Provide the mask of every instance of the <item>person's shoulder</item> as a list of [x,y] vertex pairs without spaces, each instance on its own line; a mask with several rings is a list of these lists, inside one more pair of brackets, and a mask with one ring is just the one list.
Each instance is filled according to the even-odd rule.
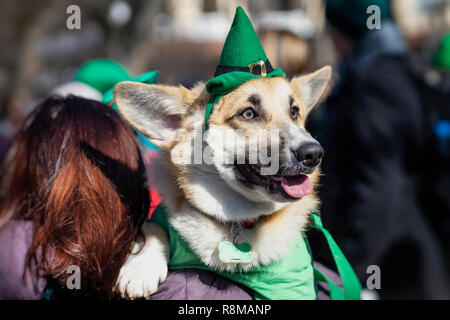
[[369,66],[354,74],[356,80],[360,85],[365,86],[374,84],[380,86],[389,87],[394,84],[410,83],[411,81],[408,59],[406,55],[387,55],[378,58]]
[[235,282],[227,279],[211,271],[196,269],[182,269],[180,270],[172,271],[168,276],[165,282],[163,282],[156,293],[149,298],[153,300],[239,300],[252,300],[252,295],[251,290]]
[[11,220],[4,226],[0,230],[0,253],[8,250],[9,251],[11,247],[14,247],[14,251],[20,256],[22,252],[26,252],[32,240],[33,234],[33,222],[24,220]]
[[37,278],[25,268],[26,256],[33,237],[33,233],[34,225],[32,221],[18,220],[11,220],[5,226],[0,229],[0,260],[1,264],[0,273],[0,299],[39,299],[45,284],[45,280],[40,277]]
[[421,101],[419,89],[417,83],[412,75],[411,66],[406,55],[404,56],[389,56],[381,57],[375,61],[363,71],[356,75],[351,89],[357,96],[366,101],[370,99],[374,108],[381,104],[386,108],[398,111],[418,111],[413,113],[415,117],[417,112],[420,112],[421,106]]

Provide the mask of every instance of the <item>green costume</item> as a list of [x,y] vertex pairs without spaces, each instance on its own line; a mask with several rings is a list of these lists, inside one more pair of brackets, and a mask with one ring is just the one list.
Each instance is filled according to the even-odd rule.
[[292,244],[291,250],[283,259],[247,272],[220,272],[205,265],[191,249],[188,244],[169,223],[167,214],[163,205],[159,205],[154,212],[150,221],[159,225],[167,231],[170,242],[171,254],[169,262],[169,269],[175,270],[193,268],[213,271],[224,277],[247,286],[253,290],[255,299],[282,300],[316,300],[317,281],[326,281],[330,287],[331,300],[343,300],[347,299],[356,300],[360,298],[360,284],[350,265],[326,229],[324,229],[319,216],[315,214],[312,215],[312,222],[325,236],[333,256],[344,287],[343,291],[318,270],[313,267],[312,255],[306,238],[299,233],[296,242]]
[[[190,248],[188,244],[170,224],[165,208],[161,204],[152,215],[151,222],[157,223],[167,231],[170,240],[171,254],[169,265],[170,269],[196,268],[206,270],[210,270],[236,282],[243,284],[253,290],[255,299],[316,299],[317,288],[316,281],[325,281],[330,285],[331,299],[359,299],[361,287],[357,278],[348,262],[328,232],[323,228],[319,215],[312,215],[312,222],[325,236],[335,259],[337,267],[344,284],[344,291],[331,282],[318,270],[313,267],[312,255],[306,238],[299,232],[296,242],[292,244],[290,251],[283,259],[261,267],[245,272],[237,266],[238,272],[220,272],[207,267]],[[214,106],[223,96],[231,92],[249,80],[260,78],[275,77],[286,77],[281,69],[273,69],[266,55],[249,19],[242,8],[238,6],[231,28],[224,45],[214,77],[206,85],[207,92],[211,94],[205,113],[205,129],[208,129],[210,116],[213,112]],[[250,245],[246,243],[235,245],[227,241],[222,241],[218,249],[220,253],[222,244],[233,252],[240,252],[245,259],[251,258]],[[243,249],[242,245],[246,245],[247,249]]]

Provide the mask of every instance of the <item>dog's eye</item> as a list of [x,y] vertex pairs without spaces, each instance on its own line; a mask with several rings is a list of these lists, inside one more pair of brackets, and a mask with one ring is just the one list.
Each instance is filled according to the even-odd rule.
[[258,115],[254,109],[250,107],[248,108],[247,108],[242,112],[241,112],[240,116],[247,120],[250,120],[256,118]]
[[299,117],[299,108],[296,106],[292,106],[290,110],[290,115],[292,120],[297,121]]

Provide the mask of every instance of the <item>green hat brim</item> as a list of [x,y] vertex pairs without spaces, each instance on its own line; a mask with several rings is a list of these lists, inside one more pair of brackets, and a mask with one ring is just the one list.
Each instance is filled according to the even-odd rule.
[[286,77],[285,73],[279,68],[276,68],[270,73],[265,76],[257,75],[248,72],[236,71],[231,72],[222,74],[210,80],[206,85],[206,90],[211,96],[208,102],[205,113],[205,127],[207,131],[209,119],[212,112],[214,105],[225,95],[233,91],[243,84],[251,80],[262,78],[278,77]]
[[279,68],[276,68],[270,73],[265,76],[257,75],[248,72],[236,71],[231,72],[222,74],[212,79],[206,84],[206,89],[209,94],[217,96],[220,95],[225,95],[233,91],[241,85],[251,80],[260,78],[269,77],[273,77],[278,76],[285,77],[285,73]]

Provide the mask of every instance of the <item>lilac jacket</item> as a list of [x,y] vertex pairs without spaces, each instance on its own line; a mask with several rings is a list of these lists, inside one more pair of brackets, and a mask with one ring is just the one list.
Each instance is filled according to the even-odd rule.
[[31,243],[33,232],[33,224],[31,221],[13,220],[0,230],[0,300],[32,300],[39,299],[46,285],[45,278],[33,276],[34,272],[25,269],[25,262],[26,254]]
[[[32,300],[39,299],[46,285],[46,280],[42,277],[37,277],[25,269],[25,256],[32,240],[33,224],[29,221],[14,220],[0,230],[0,300]],[[186,269],[171,272],[166,280],[160,287],[157,293],[148,298],[154,300],[252,300],[251,290],[230,280],[224,278],[212,272],[195,269]],[[332,281],[342,287],[342,283],[337,274],[319,263],[315,262],[315,267],[319,269]],[[318,300],[329,299],[329,293],[327,284],[319,282],[318,287]]]

